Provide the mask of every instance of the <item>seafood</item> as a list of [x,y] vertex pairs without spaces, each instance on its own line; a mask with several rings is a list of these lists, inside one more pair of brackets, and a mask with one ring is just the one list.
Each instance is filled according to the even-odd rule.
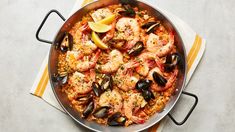
[[152,33],[149,36],[146,44],[147,46],[147,50],[151,52],[156,54],[156,55],[160,57],[164,56],[169,53],[172,49],[174,45],[174,36],[172,32],[169,33],[169,38],[168,43],[164,44],[164,41],[161,41],[157,35]]
[[[152,83],[151,88],[153,90],[158,92],[160,91],[164,91],[173,86],[175,81],[176,81],[176,80],[178,73],[178,69],[176,69],[167,77],[166,78],[167,82],[165,82],[165,83],[162,87],[161,83],[160,85],[156,83]],[[162,76],[163,76],[163,74],[159,68],[157,67],[156,67],[152,69],[149,73],[147,78],[154,81],[153,74],[155,72],[156,72]]]
[[90,11],[69,30],[64,32],[59,38],[55,45],[59,54],[58,58],[57,73],[54,74],[52,79],[61,89],[67,96],[72,106],[79,114],[83,118],[88,121],[94,121],[100,124],[112,126],[128,126],[134,124],[142,124],[154,114],[163,110],[175,90],[178,73],[182,63],[183,59],[174,43],[174,36],[172,32],[167,30],[158,18],[151,16],[147,10],[141,10],[133,5],[129,5],[127,0],[121,0],[119,5],[113,5]]
[[118,91],[118,90],[113,89],[111,92],[110,90],[105,92],[100,96],[99,103],[100,106],[111,106],[109,107],[113,108],[113,112],[117,112],[122,110],[121,109],[123,105],[123,99],[119,92]]
[[118,87],[123,90],[126,91],[128,91],[135,88],[135,84],[137,83],[139,79],[137,77],[133,76],[134,68],[138,66],[139,64],[136,62],[132,61],[132,62],[127,63],[121,66],[118,70],[115,76],[115,80],[117,87]]
[[140,93],[132,93],[130,94],[128,99],[124,101],[124,112],[126,117],[132,121],[136,123],[141,124],[145,122],[145,119],[133,115],[133,111],[134,109],[138,109],[144,107],[147,103],[141,95]]
[[72,86],[73,86],[74,93],[73,95],[74,97],[78,95],[79,94],[84,94],[89,93],[92,89],[92,82],[95,81],[95,72],[94,70],[90,70],[88,73],[84,74],[83,74],[79,72],[75,72],[71,77],[69,80],[69,84]]
[[117,50],[112,50],[109,55],[109,60],[106,64],[102,65],[97,65],[96,68],[99,72],[104,73],[112,73],[117,71],[120,66],[123,62],[123,56],[121,52]]
[[118,20],[116,24],[116,28],[118,31],[116,38],[116,39],[120,39],[124,40],[123,39],[127,41],[127,43],[125,47],[125,49],[130,49],[138,42],[140,38],[139,36],[140,32],[140,28],[138,22],[133,18],[123,17]]

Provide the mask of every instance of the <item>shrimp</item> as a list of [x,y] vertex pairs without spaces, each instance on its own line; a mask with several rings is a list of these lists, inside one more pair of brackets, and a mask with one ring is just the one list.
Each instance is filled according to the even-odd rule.
[[112,39],[114,36],[115,32],[116,20],[114,20],[111,25],[111,30],[108,31],[103,38],[102,41],[105,43]]
[[[164,87],[160,86],[156,83],[153,83],[152,82],[151,89],[158,92],[164,91],[173,86],[173,85],[176,80],[178,73],[178,69],[174,69],[174,72],[172,73],[167,77],[165,77],[167,80],[167,82]],[[149,73],[147,78],[150,80],[153,80],[153,82],[154,82],[153,75],[154,72],[156,72],[161,75],[163,76],[163,74],[159,68],[157,67],[156,67],[152,69]]]
[[123,56],[121,52],[117,50],[112,50],[109,55],[109,60],[106,64],[100,65],[96,65],[96,68],[99,72],[104,73],[112,73],[117,71],[120,66],[123,62]]
[[155,64],[156,64],[161,67],[163,66],[159,59],[156,55],[156,54],[149,52],[145,52],[141,54],[140,54],[137,59],[139,59],[137,60],[141,63],[140,64],[136,69],[136,72],[141,75],[143,76],[147,76],[150,69],[151,68],[155,66]]
[[113,108],[113,112],[116,112],[121,111],[123,104],[123,99],[121,95],[118,91],[119,90],[113,89],[111,92],[110,90],[105,92],[100,96],[99,103],[100,106],[109,106]]
[[169,38],[168,43],[164,45],[164,41],[162,41],[158,38],[160,37],[152,33],[150,34],[146,43],[147,50],[151,52],[156,53],[157,56],[161,57],[166,55],[167,54],[173,49],[174,45],[174,36],[172,32],[169,33]]
[[91,41],[86,41],[86,43],[85,43],[81,46],[80,51],[82,51],[85,55],[89,55],[93,53],[97,48],[97,46]]
[[95,11],[91,14],[91,16],[95,22],[97,22],[113,14],[108,8],[102,8],[100,9],[99,9]]
[[137,42],[138,42],[140,38],[139,36],[140,32],[140,28],[138,22],[134,18],[130,18],[124,17],[122,18],[120,18],[116,24],[116,29],[118,30],[116,38],[119,39],[119,38],[123,40],[123,39],[127,41],[127,44],[125,45],[125,49],[127,49],[127,50],[133,47],[136,43]]
[[132,61],[130,62],[125,64],[120,67],[117,72],[114,79],[115,79],[115,80],[117,87],[125,91],[128,91],[135,88],[135,84],[137,83],[139,79],[137,77],[133,76],[134,68],[138,66],[139,64],[136,62]]
[[132,93],[134,92],[130,93],[128,96],[128,99],[124,100],[124,106],[123,104],[124,112],[125,116],[132,121],[136,123],[141,124],[145,122],[145,119],[140,117],[136,116],[133,115],[133,111],[140,108],[143,108],[147,103],[144,99],[142,95],[139,93]]
[[90,71],[84,74],[79,72],[75,72],[71,77],[68,82],[69,84],[69,85],[73,86],[74,94],[71,96],[75,97],[79,94],[85,94],[89,93],[92,89],[92,82],[96,81],[95,80],[95,72],[94,70],[90,70]]
[[98,50],[95,55],[96,56],[92,57],[89,61],[89,59],[85,59],[85,61],[80,60],[77,62],[76,69],[81,72],[83,72],[95,67],[96,65],[96,63],[101,52],[101,50]]
[[85,55],[81,52],[77,51],[68,51],[66,55],[66,62],[67,62],[69,67],[75,70],[76,70],[77,61]]

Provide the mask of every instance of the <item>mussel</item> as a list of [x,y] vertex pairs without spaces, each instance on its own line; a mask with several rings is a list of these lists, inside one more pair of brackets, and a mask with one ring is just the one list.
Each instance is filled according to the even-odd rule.
[[140,54],[143,50],[144,49],[144,45],[142,41],[139,41],[132,47],[133,48],[128,51],[128,54],[132,56],[136,56]]
[[108,112],[110,108],[109,106],[103,106],[101,107],[96,110],[95,111],[93,114],[94,117],[99,118],[106,118],[108,116]]
[[167,81],[163,76],[156,72],[153,72],[152,76],[153,76],[154,81],[160,86],[164,87],[166,85]]
[[73,42],[73,38],[71,34],[67,32],[62,33],[64,34],[59,35],[58,39],[56,43],[56,47],[58,48],[63,52],[65,52],[69,50],[72,50]]
[[123,5],[124,9],[124,10],[118,12],[120,15],[125,16],[131,17],[135,17],[136,14],[133,8],[129,5]]
[[156,27],[157,27],[161,24],[158,22],[148,22],[141,26],[143,29],[148,29],[145,31],[149,34],[154,32]]
[[68,76],[66,72],[62,73],[64,74],[54,74],[52,78],[52,81],[59,83],[59,85],[63,85],[67,83],[68,79]]
[[107,74],[106,74],[103,79],[101,83],[101,88],[104,92],[105,91],[108,89],[112,89],[113,84],[113,80],[111,75]]
[[118,112],[114,114],[108,118],[108,122],[107,122],[109,126],[124,126],[124,125],[126,121],[126,117],[121,115],[121,114],[122,113]]
[[150,101],[150,100],[155,98],[155,97],[151,90],[144,90],[142,92],[142,96],[144,97],[145,101],[148,101],[146,102]]
[[92,84],[92,88],[95,95],[99,97],[103,92],[100,85],[98,83],[94,82]]
[[181,56],[177,53],[172,53],[174,54],[167,55],[166,60],[164,67],[165,71],[169,72],[173,70],[175,66],[179,64],[181,60]]
[[92,101],[92,95],[90,94],[88,95],[81,95],[76,98],[76,100],[77,100],[79,105],[83,105],[87,104]]
[[84,110],[82,114],[84,118],[86,118],[91,114],[94,109],[94,103],[92,100]]
[[141,91],[146,90],[148,90],[152,82],[151,80],[145,79],[140,79],[136,84],[135,86],[137,90]]

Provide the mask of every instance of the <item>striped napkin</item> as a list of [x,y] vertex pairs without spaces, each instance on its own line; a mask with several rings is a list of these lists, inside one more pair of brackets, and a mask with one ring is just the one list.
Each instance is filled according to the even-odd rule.
[[[170,19],[178,30],[180,34],[185,45],[187,56],[187,67],[188,65],[187,73],[186,86],[189,81],[203,54],[205,49],[205,43],[207,42],[196,33],[184,22],[180,19],[174,15],[154,5],[157,9],[158,9]],[[52,106],[63,112],[65,112],[64,111],[59,104],[56,99],[53,93],[51,86],[49,82],[48,67],[47,62],[48,64],[48,60],[49,54],[47,54],[44,60],[37,76],[30,92],[31,94],[36,96],[45,101]],[[77,0],[69,16],[71,15],[81,7],[86,4],[93,1],[94,0],[88,0],[80,1],[82,0]],[[161,122],[155,125],[148,129],[149,132],[161,132],[165,123],[168,120],[164,119]],[[144,1],[148,3],[148,1],[146,0]]]

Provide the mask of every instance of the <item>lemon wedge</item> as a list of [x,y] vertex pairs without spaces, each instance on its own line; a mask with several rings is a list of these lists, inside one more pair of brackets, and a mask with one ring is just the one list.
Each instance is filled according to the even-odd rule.
[[108,25],[112,23],[116,16],[114,13],[113,15],[111,15],[97,22],[97,23],[106,24]]
[[104,43],[103,43],[97,34],[96,34],[93,30],[92,35],[91,37],[93,41],[96,45],[98,47],[102,49],[106,49],[109,47]]
[[94,31],[100,33],[104,33],[110,30],[111,28],[111,26],[105,24],[90,22],[88,22],[89,27]]

